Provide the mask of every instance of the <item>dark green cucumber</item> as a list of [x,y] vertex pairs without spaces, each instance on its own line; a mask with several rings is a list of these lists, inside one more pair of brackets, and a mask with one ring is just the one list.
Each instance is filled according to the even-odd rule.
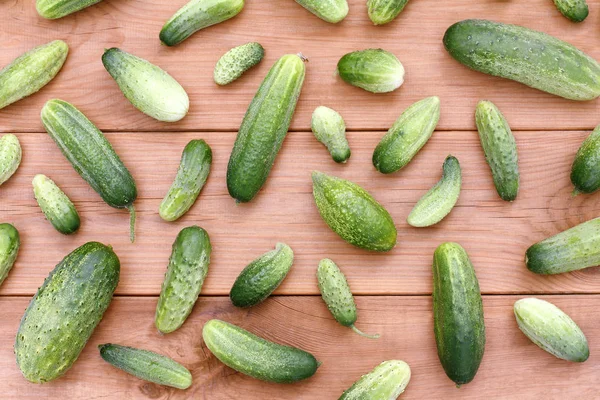
[[56,19],[64,17],[100,2],[102,0],[36,0],[36,8],[39,15],[47,19]]
[[214,81],[219,85],[227,85],[242,76],[242,74],[259,63],[264,58],[264,48],[258,42],[251,42],[240,46],[233,48],[224,54],[218,61],[214,68],[213,77]]
[[0,287],[12,268],[17,257],[20,245],[20,238],[19,233],[15,227],[8,223],[2,223],[0,226]]
[[434,330],[439,358],[447,376],[459,386],[470,382],[475,377],[483,356],[486,342],[482,300],[476,275],[470,260],[466,252],[459,244],[447,242],[440,245],[435,251],[433,261],[433,300]]
[[484,20],[464,20],[453,25],[446,31],[443,41],[446,49],[457,61],[474,70],[495,76],[511,79],[529,86],[567,99],[584,101],[594,99],[600,96],[600,65],[593,59],[575,47],[550,35],[523,27]]
[[71,104],[58,99],[47,101],[41,112],[42,123],[63,154],[69,161],[82,178],[95,190],[108,205],[115,208],[127,208],[130,213],[130,239],[134,242],[135,211],[133,203],[137,197],[137,189],[133,178],[101,131],[82,113]]
[[170,358],[151,351],[114,344],[102,344],[98,346],[101,357],[111,365],[143,380],[161,385],[164,385],[181,389],[186,389],[192,385],[192,376],[189,370],[180,364]]
[[589,9],[586,0],[553,0],[556,6],[563,16],[574,22],[580,22],[584,21],[587,17],[589,13]]
[[364,375],[342,394],[339,400],[396,400],[405,390],[411,378],[411,371],[409,366],[406,362],[399,360],[385,361],[368,373]]
[[191,226],[181,230],[173,244],[172,250],[155,313],[155,324],[160,333],[169,333],[178,329],[185,321],[191,312],[197,300],[208,272],[212,248],[208,234],[205,230],[197,226]]
[[323,106],[319,106],[313,111],[311,122],[311,129],[317,140],[325,145],[330,153],[334,161],[338,163],[344,163],[351,157],[351,151],[346,136],[346,128],[345,123],[341,115],[333,109]]
[[343,20],[348,15],[349,8],[347,0],[296,0],[296,2],[310,12],[326,22],[333,23],[337,23]]
[[268,176],[287,133],[303,84],[305,75],[304,56],[290,54],[282,57],[275,63],[260,86],[245,115],[239,130],[229,161],[227,172],[227,186],[230,195],[239,202],[248,202],[254,198],[265,182]]
[[16,336],[15,349],[17,363],[26,380],[36,383],[49,382],[63,375],[75,362],[111,302],[114,291],[119,281],[120,265],[119,259],[110,247],[96,242],[88,242],[67,255],[53,270],[32,299],[23,316]]
[[375,25],[381,25],[386,24],[394,20],[403,10],[408,2],[408,0],[368,0],[367,2],[368,16]]
[[266,299],[283,281],[289,272],[293,264],[294,254],[291,248],[287,245],[283,243],[277,243],[276,248],[266,253],[254,260],[239,274],[230,291],[230,298],[233,304],[237,307],[250,307],[260,303]]
[[260,380],[278,383],[291,383],[308,378],[315,374],[319,364],[313,355],[297,348],[283,345],[268,341],[232,324],[216,319],[211,319],[204,325],[202,333],[205,344],[215,357],[229,367],[239,372]]
[[10,134],[5,134],[0,139],[0,186],[5,182],[15,173],[19,166],[22,158],[22,150],[17,136]]
[[576,195],[580,193],[592,193],[596,191],[600,188],[600,124],[594,130],[585,140],[582,144],[577,153],[572,166],[570,178],[575,188],[573,194]]
[[366,49],[345,54],[338,62],[337,67],[337,72],[341,79],[347,83],[373,93],[384,93],[393,91],[400,87],[404,81],[405,70],[402,64],[395,55],[382,49]]
[[79,229],[80,223],[80,219],[74,205],[65,193],[49,178],[42,174],[37,174],[32,181],[34,195],[40,207],[46,218],[58,232],[65,234],[70,234],[75,232]]

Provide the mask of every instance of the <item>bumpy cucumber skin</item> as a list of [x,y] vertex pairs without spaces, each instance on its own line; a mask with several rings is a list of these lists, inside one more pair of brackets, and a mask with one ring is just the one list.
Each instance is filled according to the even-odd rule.
[[413,104],[403,112],[384,136],[375,149],[372,158],[373,164],[378,171],[387,174],[395,172],[406,166],[427,142],[432,135],[436,127],[440,117],[440,99],[436,96],[432,96],[419,101]]
[[88,242],[67,255],[54,269],[38,290],[28,306],[22,319],[16,336],[15,351],[18,366],[26,379],[34,383],[49,382],[63,375],[74,363],[111,302],[113,293],[119,281],[120,267],[119,259],[110,247],[96,242]]
[[162,201],[159,207],[159,214],[164,221],[175,221],[186,213],[192,206],[195,202],[205,184],[211,169],[212,159],[212,152],[210,147],[203,139],[190,141],[186,146],[183,151],[176,177],[165,197]]
[[434,330],[439,358],[448,377],[458,385],[470,382],[475,376],[481,362],[484,352],[486,340],[482,302],[479,286],[473,267],[465,250],[458,243],[444,243],[435,250],[433,264],[433,298]]
[[500,111],[492,102],[486,101],[480,101],[476,108],[475,118],[480,140],[485,156],[487,162],[492,172],[493,179],[497,192],[502,199],[506,201],[514,201],[518,195],[520,177],[518,163],[518,158],[516,142],[508,123]]
[[570,177],[575,189],[574,194],[583,193],[592,193],[596,191],[600,188],[600,125],[594,129],[594,130],[585,140],[582,144],[577,153],[573,163]]
[[384,93],[394,91],[403,84],[405,71],[402,64],[395,55],[382,49],[367,49],[349,53],[343,56],[339,61],[337,65],[337,72],[342,79],[347,83],[373,93]]
[[20,238],[19,233],[15,227],[8,223],[2,223],[0,226],[0,287],[12,268],[17,257],[20,246]]
[[114,344],[109,343],[98,346],[101,357],[110,364],[132,375],[149,382],[181,389],[186,389],[192,385],[192,376],[189,370],[180,364],[170,358],[151,351]]
[[316,171],[312,175],[314,199],[320,214],[329,227],[348,243],[363,249],[375,251],[390,251],[396,245],[397,237],[397,231],[393,221],[388,211],[363,189],[354,183]]
[[238,79],[242,74],[260,62],[264,56],[264,48],[258,42],[250,42],[232,49],[225,53],[218,61],[215,67],[213,75],[214,81],[219,85],[226,85]]
[[284,243],[277,243],[276,248],[266,253],[254,260],[239,274],[230,291],[230,298],[235,307],[250,307],[260,303],[266,299],[282,282],[289,272],[293,264],[294,254],[291,248]]
[[331,259],[322,259],[319,263],[317,271],[317,277],[318,285],[321,295],[329,310],[336,320],[342,325],[348,327],[354,324],[357,319],[357,311],[355,302],[350,288],[344,275],[337,265]]
[[351,151],[346,136],[346,128],[345,123],[341,115],[333,109],[323,106],[319,106],[313,111],[311,122],[311,128],[313,133],[317,140],[326,146],[334,161],[338,163],[344,163],[351,157]]
[[414,227],[427,227],[436,224],[446,217],[451,211],[458,200],[460,194],[462,178],[461,169],[459,162],[456,158],[450,155],[446,159],[443,165],[443,173],[442,177],[416,204],[407,218],[407,222]]
[[58,232],[65,234],[71,234],[77,231],[80,226],[80,219],[74,205],[65,193],[49,178],[42,174],[37,174],[32,181],[34,195],[40,207],[46,218]]
[[52,80],[58,73],[62,67],[67,57],[69,49],[67,44],[60,40],[56,40],[43,45],[39,46],[27,52],[20,56],[0,71],[0,109],[1,109],[19,100],[37,92]]
[[554,0],[554,3],[563,16],[574,22],[580,22],[584,21],[587,17],[589,13],[589,9],[586,0]]
[[145,114],[159,121],[168,122],[175,122],[181,120],[187,113],[189,109],[189,98],[183,87],[165,71],[148,61],[116,48],[112,48],[105,51],[102,57],[103,66],[115,81],[126,98],[130,101],[132,105]]
[[164,25],[159,35],[161,42],[168,46],[175,46],[183,41],[199,30],[220,23],[236,16],[244,8],[244,0],[191,0],[174,14]]
[[22,150],[18,138],[12,134],[6,134],[0,138],[0,186],[5,182],[15,173],[19,166],[22,158]]
[[260,380],[278,383],[290,383],[306,379],[315,374],[319,364],[313,355],[309,353],[294,347],[282,345],[268,341],[232,324],[216,319],[211,319],[204,325],[202,333],[205,344],[215,357],[229,367],[239,372]]
[[589,349],[587,339],[577,324],[565,313],[553,304],[537,298],[523,298],[514,303],[514,313],[520,330],[533,342],[544,350],[561,359],[576,362],[585,362],[589,357]]
[[589,267],[600,265],[600,218],[596,218],[578,225],[535,244],[528,248],[526,252],[525,261],[528,269],[533,272],[539,274],[558,274],[577,270]]
[[36,8],[39,15],[47,19],[56,19],[64,17],[100,2],[102,0],[36,0]]
[[452,57],[464,65],[474,70],[495,76],[511,79],[529,86],[567,99],[583,101],[592,100],[600,96],[600,64],[574,46],[544,33],[519,26],[500,23],[484,20],[464,20],[453,25],[446,31],[443,41],[446,49]]
[[409,366],[406,362],[399,360],[392,360],[383,362],[368,373],[364,375],[342,394],[339,400],[395,400],[404,392],[411,378],[411,371]]
[[181,327],[191,312],[197,300],[208,272],[212,248],[208,234],[205,230],[197,226],[191,226],[181,230],[172,246],[172,250],[155,313],[155,324],[160,333],[170,333]]
[[367,0],[368,16],[375,25],[381,25],[386,24],[392,21],[401,13],[408,2],[408,0]]
[[283,55],[272,67],[259,88],[248,109],[241,124],[228,164],[227,175],[227,186],[230,195],[239,202],[248,202],[254,198],[265,182],[268,176],[287,133],[301,91],[305,76],[305,70],[304,59],[297,55]]
[[310,12],[326,22],[333,23],[337,23],[343,20],[348,15],[349,8],[347,0],[296,0],[296,2]]

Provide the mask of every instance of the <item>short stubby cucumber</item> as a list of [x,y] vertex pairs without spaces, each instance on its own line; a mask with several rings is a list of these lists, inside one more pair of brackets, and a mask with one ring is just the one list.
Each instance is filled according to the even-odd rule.
[[151,351],[124,346],[116,344],[107,343],[98,346],[101,357],[113,366],[141,379],[149,382],[181,389],[186,389],[192,385],[192,376],[189,370],[180,364],[168,357]]
[[296,0],[296,2],[310,12],[326,22],[333,23],[337,23],[343,20],[348,15],[349,8],[347,0]]
[[406,362],[399,360],[392,360],[383,362],[368,373],[364,375],[342,394],[339,400],[395,400],[404,392],[411,378],[411,371],[409,366]]
[[215,82],[219,85],[226,85],[236,80],[245,72],[259,63],[264,58],[264,48],[258,42],[250,42],[232,49],[225,53],[218,61],[214,69],[213,77]]
[[316,373],[319,364],[313,355],[298,348],[282,345],[268,341],[232,324],[216,319],[212,319],[205,323],[202,333],[204,343],[217,359],[229,367],[239,372],[260,380],[278,383],[290,383],[309,378]]
[[0,71],[0,109],[5,107],[19,100],[37,92],[52,80],[58,73],[62,67],[67,57],[69,49],[67,44],[63,41],[59,40],[55,40],[44,45],[39,46],[27,52],[20,56]]
[[172,246],[172,250],[155,313],[155,324],[160,333],[170,333],[181,327],[191,312],[197,300],[208,272],[212,248],[208,234],[205,230],[197,226],[191,226],[181,230]]
[[585,362],[589,356],[589,349],[587,339],[579,327],[567,314],[551,303],[537,298],[523,298],[514,303],[514,312],[519,328],[531,341],[544,350],[561,359],[576,362]]
[[294,258],[294,254],[291,248],[284,243],[277,243],[276,248],[266,253],[254,260],[239,274],[230,291],[230,298],[235,307],[250,307],[260,303],[273,293],[286,277],[292,267]]
[[0,186],[5,182],[15,173],[19,166],[22,158],[22,150],[17,136],[10,134],[5,134],[0,139]]
[[317,271],[317,277],[318,285],[321,295],[329,310],[336,320],[342,325],[350,328],[355,332],[364,337],[375,339],[379,338],[378,334],[372,335],[368,335],[356,328],[355,323],[357,319],[357,308],[351,291],[344,274],[334,262],[330,259],[322,259],[319,263]]
[[574,46],[549,35],[523,27],[484,20],[464,20],[453,25],[446,31],[443,41],[446,49],[452,57],[464,65],[474,70],[495,76],[514,80],[529,86],[567,99],[584,101],[596,99],[600,94],[600,64]]
[[600,188],[600,124],[594,130],[585,140],[580,147],[573,162],[570,177],[575,188],[573,194],[576,195],[580,193],[592,193],[596,191]]
[[480,140],[485,156],[487,162],[491,170],[495,187],[500,197],[506,201],[514,201],[518,195],[520,177],[519,173],[518,160],[516,141],[506,120],[498,108],[491,101],[480,101],[476,107],[475,118]]
[[195,202],[206,182],[211,169],[212,159],[212,152],[210,147],[203,139],[190,141],[185,147],[183,151],[179,167],[174,181],[159,207],[159,214],[161,218],[167,221],[175,221],[186,213],[192,206]]
[[439,359],[448,377],[459,386],[469,382],[475,377],[484,353],[486,339],[482,301],[477,278],[474,269],[466,252],[459,244],[447,242],[439,246],[434,252],[433,267],[433,299],[434,331]]
[[34,383],[49,382],[63,375],[74,363],[106,311],[112,299],[113,293],[119,281],[120,269],[119,259],[110,247],[97,242],[88,242],[67,255],[54,269],[46,279],[29,304],[23,316],[16,336],[15,349],[17,363],[25,378]]
[[458,160],[454,157],[450,155],[444,161],[442,178],[418,201],[407,218],[407,222],[414,227],[427,227],[438,223],[448,215],[457,203],[460,194],[461,186],[461,168]]
[[39,15],[47,19],[59,19],[93,5],[101,1],[102,0],[36,0],[36,8]]
[[244,8],[244,0],[191,0],[176,12],[165,24],[162,28],[159,35],[161,42],[168,46],[173,46],[180,43],[199,30],[220,23],[236,16]]
[[65,193],[49,178],[42,174],[37,174],[32,181],[34,195],[40,207],[46,218],[58,232],[65,234],[71,234],[77,231],[80,226],[80,218],[74,205]]
[[431,137],[436,127],[440,117],[440,99],[436,96],[432,96],[419,101],[413,104],[404,111],[388,131],[383,137],[375,149],[372,158],[373,164],[378,171],[387,174],[395,172],[401,169],[407,165],[428,141]]
[[394,20],[403,10],[408,2],[408,0],[367,0],[368,16],[375,25],[381,25],[386,24]]
[[400,87],[404,81],[405,70],[402,64],[395,55],[382,49],[368,49],[349,53],[343,56],[339,61],[337,65],[337,72],[342,79],[347,83],[373,93],[384,93],[393,91]]
[[363,249],[375,251],[390,251],[396,245],[397,237],[397,231],[389,212],[366,191],[358,185],[352,182],[316,171],[312,172],[313,194],[315,202],[321,216],[329,227],[348,243]]
[[528,269],[533,272],[539,274],[558,274],[578,270],[589,267],[600,265],[600,218],[596,218],[578,225],[533,245],[526,250],[525,261]]
[[580,22],[584,21],[587,17],[589,13],[589,9],[586,0],[554,0],[554,3],[563,16],[574,22]]
[[265,182],[268,176],[288,131],[305,78],[305,58],[301,55],[288,54],[283,56],[275,63],[266,76],[250,104],[240,127],[229,161],[227,171],[227,186],[230,195],[239,202],[248,202],[254,198]]
[[12,268],[16,260],[20,246],[20,237],[19,233],[15,227],[8,223],[0,223],[0,287]]
[[168,122],[175,122],[181,120],[187,113],[189,109],[189,98],[183,87],[165,71],[148,61],[116,48],[112,48],[105,51],[102,57],[103,66],[116,82],[123,94],[132,105],[145,114],[159,121]]
[[346,128],[345,123],[341,115],[333,109],[323,106],[319,106],[314,111],[312,115],[311,126],[312,131],[317,140],[326,146],[334,161],[338,163],[345,163],[351,155],[351,151],[346,136]]

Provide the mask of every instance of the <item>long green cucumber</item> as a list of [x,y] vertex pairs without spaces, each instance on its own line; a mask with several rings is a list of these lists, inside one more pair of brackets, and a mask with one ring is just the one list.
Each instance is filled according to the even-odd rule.
[[313,355],[298,348],[282,345],[268,341],[232,324],[216,319],[212,319],[205,323],[202,333],[205,344],[217,359],[236,371],[260,380],[278,383],[291,383],[308,378],[315,374],[319,364]]
[[554,0],[554,3],[563,16],[574,22],[580,22],[584,21],[587,17],[589,13],[589,9],[586,0]]
[[367,0],[368,16],[375,25],[381,25],[386,24],[394,20],[403,10],[408,2],[408,0]]
[[79,174],[101,197],[110,206],[116,208],[127,208],[130,213],[130,240],[134,242],[135,211],[133,203],[137,197],[137,189],[133,178],[101,131],[82,113],[71,104],[58,99],[47,101],[42,110],[41,117],[45,129],[55,142],[63,154]]
[[251,42],[240,46],[233,48],[224,54],[218,61],[214,68],[213,77],[214,81],[219,85],[226,85],[236,80],[245,72],[259,63],[264,58],[264,48],[258,42]]
[[247,202],[253,199],[266,181],[276,157],[287,134],[303,84],[305,75],[305,58],[301,55],[293,55],[289,54],[281,57],[272,67],[259,88],[248,108],[241,125],[229,160],[227,172],[227,186],[230,195],[239,202]]
[[39,15],[47,19],[56,19],[64,17],[100,2],[102,0],[36,0],[36,8]]
[[343,20],[348,15],[349,8],[347,0],[294,0],[307,10],[321,19],[330,23],[337,23]]
[[576,195],[580,193],[592,193],[600,189],[600,124],[594,130],[585,140],[580,147],[573,162],[570,177],[575,188],[573,194]]
[[338,61],[337,68],[338,75],[347,83],[373,93],[384,93],[393,91],[400,87],[404,81],[405,70],[402,64],[395,55],[382,49],[365,49],[367,50],[356,51],[346,54]]
[[0,139],[0,186],[5,182],[15,173],[19,166],[22,158],[22,150],[17,136],[10,134],[5,134]]
[[399,360],[392,360],[383,362],[368,373],[364,375],[342,394],[339,400],[395,400],[404,392],[411,378],[411,371],[409,366],[406,362]]
[[75,362],[111,302],[114,291],[119,281],[120,265],[119,259],[110,247],[97,242],[88,242],[67,255],[53,270],[32,299],[23,316],[16,336],[15,349],[17,363],[26,380],[36,383],[49,382],[63,375]]
[[341,115],[333,109],[323,106],[319,106],[313,111],[311,122],[311,129],[317,140],[325,145],[335,162],[340,163],[345,163],[351,155],[351,151],[346,136],[346,128],[345,123]]
[[448,377],[459,386],[469,382],[475,377],[483,356],[486,342],[482,300],[476,275],[470,260],[466,252],[459,244],[447,242],[439,246],[434,252],[433,265],[433,300],[434,330],[439,359]]
[[8,223],[2,223],[0,226],[0,287],[12,268],[16,260],[20,246],[20,237],[19,233],[15,227]]
[[464,20],[453,25],[446,31],[443,41],[446,49],[453,58],[471,69],[491,75],[514,80],[529,86],[567,99],[584,101],[594,99],[600,96],[600,64],[574,46],[549,35],[523,27],[484,20]]
[[212,248],[208,234],[205,230],[197,226],[191,226],[181,230],[172,246],[172,251],[162,286],[160,296],[157,304],[155,316],[155,324],[160,333],[170,333],[181,327],[191,312],[197,300],[208,272]]
[[40,207],[46,218],[58,232],[65,234],[71,234],[77,231],[80,225],[80,218],[74,205],[65,193],[49,178],[42,174],[37,174],[32,181],[34,195]]

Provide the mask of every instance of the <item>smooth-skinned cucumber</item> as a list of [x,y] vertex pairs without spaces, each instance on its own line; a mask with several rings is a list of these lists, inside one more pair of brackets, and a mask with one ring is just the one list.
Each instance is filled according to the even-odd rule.
[[58,232],[65,234],[71,234],[77,231],[80,226],[80,218],[74,205],[67,195],[49,178],[42,174],[37,174],[32,181],[34,196],[46,218]]
[[367,2],[368,16],[375,25],[381,25],[386,24],[394,20],[403,10],[408,2],[408,0],[368,0]]
[[59,19],[93,5],[101,1],[102,0],[36,0],[36,8],[39,15],[47,19]]
[[263,58],[265,53],[263,46],[256,42],[252,42],[233,48],[224,54],[218,61],[214,69],[213,76],[215,82],[219,85],[227,85],[242,76],[242,74],[259,63]]
[[8,223],[2,223],[0,226],[0,287],[5,279],[6,279],[16,260],[20,246],[20,236],[18,230],[12,225]]
[[347,83],[373,93],[384,93],[393,91],[400,87],[404,81],[405,70],[402,64],[395,55],[382,49],[366,49],[345,54],[338,62],[337,67],[337,74]]
[[409,366],[406,362],[399,360],[392,360],[383,362],[368,373],[364,375],[342,394],[339,400],[396,400],[405,390],[411,378],[411,371]]
[[341,115],[333,109],[323,106],[319,106],[313,112],[311,122],[311,130],[318,141],[325,145],[335,162],[340,163],[345,163],[351,155],[351,151],[346,136],[346,128],[345,123]]
[[594,130],[583,142],[578,151],[572,165],[570,178],[575,188],[572,195],[583,193],[589,194],[597,191],[600,187],[600,124]]
[[574,22],[581,22],[585,20],[589,14],[589,9],[586,0],[554,0],[554,4],[561,13],[565,17]]
[[337,23],[343,20],[348,15],[349,8],[347,0],[294,0],[304,8],[316,16],[325,21],[331,23]]
[[5,182],[15,173],[19,166],[22,158],[22,150],[17,136],[10,134],[5,134],[0,139],[0,186]]

